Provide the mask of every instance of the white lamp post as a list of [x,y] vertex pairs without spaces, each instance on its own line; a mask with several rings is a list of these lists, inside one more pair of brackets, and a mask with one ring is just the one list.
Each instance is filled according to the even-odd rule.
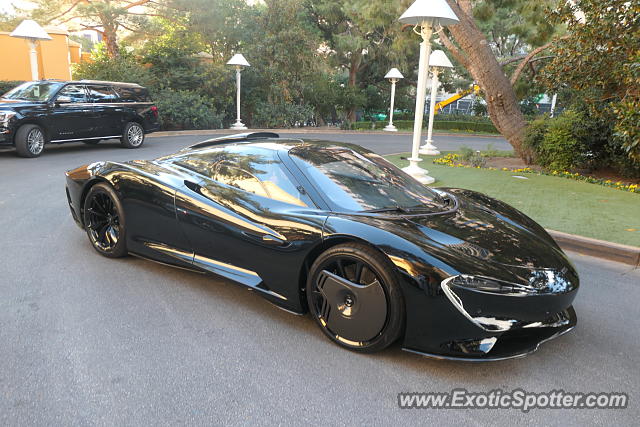
[[30,60],[32,80],[39,80],[38,63],[38,58],[36,48],[36,43],[40,40],[51,40],[51,38],[41,26],[36,22],[32,20],[23,20],[14,30],[9,36],[26,39],[29,43],[30,47]]
[[395,94],[396,84],[399,79],[405,78],[397,68],[392,68],[385,76],[385,78],[390,80],[391,84],[391,89],[390,112],[390,120],[388,125],[383,129],[386,131],[397,132],[397,128],[393,125],[394,105]]
[[427,62],[430,55],[430,39],[435,25],[443,26],[455,24],[459,21],[457,17],[445,0],[416,0],[403,14],[399,19],[404,24],[414,25],[414,31],[422,36],[423,41],[420,46],[420,54],[414,128],[412,150],[412,154],[409,159],[410,165],[403,170],[425,185],[436,181],[428,175],[428,171],[419,167],[418,162],[420,163],[419,152],[426,93],[426,84],[428,68]]
[[243,55],[238,53],[233,56],[227,63],[227,65],[235,66],[236,70],[237,98],[236,96],[237,108],[237,119],[235,123],[231,126],[231,129],[236,130],[246,130],[247,128],[242,122],[240,113],[241,109],[240,104],[241,94],[241,72],[244,67],[249,67],[250,65]]
[[429,118],[427,137],[426,143],[420,148],[419,153],[427,155],[439,155],[440,153],[436,146],[433,143],[432,135],[433,131],[433,124],[435,112],[436,96],[439,82],[438,77],[439,72],[446,68],[453,68],[452,64],[443,51],[439,50],[435,50],[430,54],[429,64],[432,74],[432,79]]

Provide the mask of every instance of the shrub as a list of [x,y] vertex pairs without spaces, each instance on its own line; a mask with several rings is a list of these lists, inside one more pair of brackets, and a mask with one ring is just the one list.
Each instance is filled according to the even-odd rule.
[[469,147],[465,146],[460,147],[460,149],[461,154],[460,155],[462,160],[467,162],[470,161],[474,154],[474,150]]
[[207,129],[222,128],[222,115],[216,113],[204,97],[195,92],[183,90],[176,91],[169,89],[164,89],[154,94],[154,99],[159,110],[161,125],[164,130],[201,129]]
[[[498,133],[498,132],[494,125],[489,123],[468,122],[446,121],[434,121],[434,126],[432,127],[436,130],[449,130],[473,132],[477,132]],[[409,130],[413,130],[414,120],[394,120],[394,124],[398,129]],[[351,128],[358,130],[371,130],[372,126],[370,121],[361,121],[353,124]],[[375,129],[382,129],[387,125],[387,121],[379,121],[375,123]],[[423,123],[423,128],[427,128],[428,122],[426,119]]]
[[525,140],[526,145],[533,149],[538,164],[554,170],[567,170],[588,167],[589,153],[587,149],[584,138],[580,138],[583,131],[583,116],[572,110],[568,110],[558,117],[550,119],[543,118],[533,121],[527,130]]
[[525,132],[524,143],[525,146],[530,149],[537,154],[539,149],[542,144],[545,135],[548,129],[548,125],[549,119],[543,116],[530,122]]
[[273,104],[266,102],[257,102],[255,110],[252,119],[252,126],[266,128],[289,128],[303,125],[313,119],[314,113],[313,109],[305,105],[301,105],[286,103],[281,103]]
[[613,107],[618,119],[614,129],[614,136],[618,141],[630,158],[635,160],[640,168],[640,96],[636,99],[630,98]]
[[82,62],[73,66],[73,78],[78,80],[83,79],[88,79],[108,81],[117,81],[135,83],[148,87],[151,79],[151,73],[137,61],[133,54],[121,47],[118,58],[112,58],[108,56],[104,43],[98,43],[91,53],[92,62]]

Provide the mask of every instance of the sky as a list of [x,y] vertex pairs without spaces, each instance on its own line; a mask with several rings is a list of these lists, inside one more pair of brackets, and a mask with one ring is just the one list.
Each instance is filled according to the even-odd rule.
[[30,9],[30,2],[25,0],[0,0],[0,11],[7,13],[13,13],[17,9]]

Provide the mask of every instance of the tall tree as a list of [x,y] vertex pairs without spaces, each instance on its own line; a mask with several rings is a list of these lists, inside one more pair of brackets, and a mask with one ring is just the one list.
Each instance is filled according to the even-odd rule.
[[125,30],[136,32],[140,31],[148,16],[157,16],[160,3],[154,0],[32,0],[37,6],[33,12],[33,17],[44,24],[65,25],[69,27],[77,26],[77,28],[94,30],[101,34],[109,56],[114,57],[118,56],[118,31]]
[[[511,29],[511,35],[494,37],[493,44],[482,30],[480,21],[475,18],[474,5],[478,8],[484,7],[489,9],[488,18],[492,17],[491,7],[506,6],[519,13],[527,11],[526,2],[513,0],[501,2],[488,0],[473,2],[469,0],[446,0],[460,20],[459,24],[450,26],[438,33],[440,39],[459,63],[463,65],[484,92],[490,117],[496,127],[525,161],[532,161],[531,155],[523,145],[525,131],[527,123],[522,112],[513,86],[523,69],[542,49],[534,50],[528,55],[519,55],[530,49],[533,43],[541,43],[544,39],[536,39],[536,33],[531,33],[528,38],[519,36]],[[506,55],[515,56],[514,60],[520,62],[511,78],[507,75],[498,58]],[[490,21],[485,15],[484,22]],[[483,11],[477,14],[482,18]]]
[[575,0],[561,5],[550,14],[551,20],[567,25],[567,35],[552,47],[553,59],[543,70],[541,79],[550,89],[555,91],[565,87],[572,89],[589,107],[591,116],[615,123],[612,142],[618,144],[636,164],[640,165],[640,5],[637,1],[619,0]]
[[256,19],[260,5],[252,7],[247,4],[246,0],[168,0],[166,5],[176,13],[181,13],[186,17],[189,30],[198,33],[208,48],[209,53],[213,54],[215,61],[220,62],[228,58],[239,46],[242,41],[246,39],[247,32],[251,32],[251,23]]
[[[331,59],[340,67],[344,68],[348,74],[347,85],[353,90],[359,86],[358,75],[383,52],[388,49],[392,39],[391,35],[399,29],[391,25],[397,16],[397,6],[390,1],[340,0],[308,0],[305,4],[309,10],[314,22],[322,32],[328,46],[332,51]],[[355,122],[355,105],[347,113],[347,119]]]

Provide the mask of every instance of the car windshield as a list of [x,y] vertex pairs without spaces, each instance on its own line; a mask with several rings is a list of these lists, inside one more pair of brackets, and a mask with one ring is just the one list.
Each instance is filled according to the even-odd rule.
[[37,102],[44,102],[49,100],[64,84],[60,82],[27,82],[13,89],[2,96],[3,99],[18,100],[23,100]]
[[393,211],[401,213],[429,210],[443,210],[444,204],[440,203],[440,197],[428,188],[422,185],[377,154],[338,146],[318,146],[299,147],[290,151],[290,155],[321,194],[329,199],[333,210],[358,212]]

